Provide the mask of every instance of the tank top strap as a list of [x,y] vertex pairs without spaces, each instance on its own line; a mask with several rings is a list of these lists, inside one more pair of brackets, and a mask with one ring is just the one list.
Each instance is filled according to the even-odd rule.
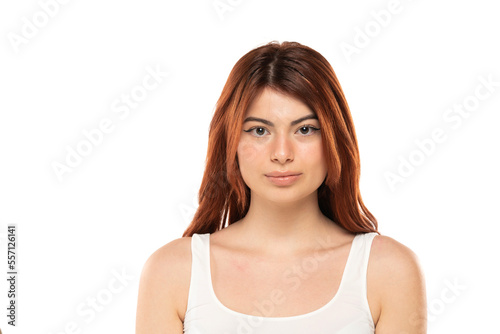
[[206,305],[212,302],[209,292],[211,288],[209,285],[210,283],[210,274],[209,239],[210,233],[201,234],[193,233],[191,241],[192,262],[191,269],[191,274],[188,301],[186,314],[191,310],[202,305]]
[[351,252],[345,269],[343,280],[345,284],[342,292],[348,295],[352,295],[361,296],[364,301],[366,301],[367,291],[367,270],[371,247],[372,242],[377,233],[373,232],[361,233],[357,234],[353,241]]

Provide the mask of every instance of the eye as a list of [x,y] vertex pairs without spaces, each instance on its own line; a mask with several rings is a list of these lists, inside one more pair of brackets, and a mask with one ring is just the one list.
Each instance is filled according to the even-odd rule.
[[[304,136],[309,136],[321,130],[311,125],[302,125],[297,131],[297,132],[301,132]],[[269,131],[264,127],[260,126],[256,126],[244,131],[250,133],[254,133],[256,137],[263,137],[264,131]],[[254,132],[253,132],[254,130],[258,130]]]
[[[255,126],[257,127],[253,127],[247,130],[243,130],[246,132],[250,132],[250,133],[254,131],[252,130],[260,130],[257,132],[262,133],[263,131],[267,131],[267,129],[263,127]],[[262,137],[262,135],[258,135],[255,137]],[[255,131],[254,133],[256,133]]]
[[[306,133],[310,133],[309,135],[313,134],[319,131],[320,129],[317,128],[311,125],[304,125],[300,127],[299,130],[300,131],[304,129],[305,129]],[[310,130],[312,131],[307,131]]]

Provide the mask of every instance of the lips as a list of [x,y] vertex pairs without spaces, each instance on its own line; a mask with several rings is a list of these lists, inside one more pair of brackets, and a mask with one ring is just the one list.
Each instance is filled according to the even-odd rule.
[[[283,186],[290,186],[297,182],[301,176],[301,173],[291,172],[279,172],[277,173],[270,173],[266,175],[267,180],[269,181],[276,186],[282,187]],[[292,174],[292,173],[296,173],[297,174]],[[272,175],[276,175],[277,176],[272,176]]]
[[298,175],[302,174],[300,172],[286,171],[273,171],[273,172],[265,174],[266,176],[271,177],[284,177],[289,176]]

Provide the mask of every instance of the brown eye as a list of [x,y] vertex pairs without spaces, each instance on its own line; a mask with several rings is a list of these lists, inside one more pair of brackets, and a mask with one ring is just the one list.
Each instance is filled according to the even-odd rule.
[[[253,133],[255,137],[259,138],[264,136],[266,131],[269,131],[264,127],[256,126],[246,130],[242,130],[248,133]],[[301,126],[298,130],[299,131],[305,136],[309,136],[321,130],[311,125],[303,125],[305,126]]]
[[308,127],[304,127],[306,126],[302,127],[301,126],[300,130],[303,134],[307,134],[310,128]]
[[267,129],[263,127],[253,127],[247,130],[243,130],[246,132],[252,132],[254,130],[258,130],[253,133],[255,133],[257,134],[256,137],[263,137],[263,135]]
[[[310,135],[315,133],[316,132],[320,130],[320,129],[317,128],[310,125],[305,125],[301,127],[300,126],[299,130],[302,134],[306,135]],[[305,130],[305,133],[302,131]],[[310,130],[312,131],[309,131]]]
[[257,131],[255,132],[258,134],[262,134],[263,136],[264,132],[264,129],[262,128],[256,128]]

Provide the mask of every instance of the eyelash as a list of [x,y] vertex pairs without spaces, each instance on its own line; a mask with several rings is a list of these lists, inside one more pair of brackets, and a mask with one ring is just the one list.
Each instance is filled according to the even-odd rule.
[[[305,135],[303,136],[309,136],[320,131],[320,129],[308,124],[301,126],[298,131],[303,128],[305,128],[312,129],[311,134]],[[267,131],[268,131],[265,127],[261,126],[255,126],[247,130],[242,130],[249,133],[256,129],[263,129]],[[264,136],[264,135],[259,136],[257,135],[256,137],[260,138]]]

